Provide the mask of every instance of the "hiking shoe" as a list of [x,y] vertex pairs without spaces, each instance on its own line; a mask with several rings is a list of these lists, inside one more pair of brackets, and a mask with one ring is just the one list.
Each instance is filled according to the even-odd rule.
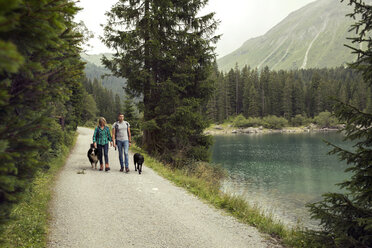
[[130,171],[129,168],[125,168],[125,172],[128,173]]

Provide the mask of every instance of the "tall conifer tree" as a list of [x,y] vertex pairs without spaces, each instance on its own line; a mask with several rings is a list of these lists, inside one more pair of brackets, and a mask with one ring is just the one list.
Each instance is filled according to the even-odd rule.
[[288,119],[290,119],[291,118],[293,114],[292,110],[293,104],[292,105],[293,89],[293,79],[292,75],[288,75],[288,76],[285,81],[283,91],[282,108],[283,116]]
[[[312,217],[320,220],[323,231],[312,233],[321,237],[326,241],[329,246],[344,247],[372,247],[372,114],[363,112],[351,105],[339,101],[334,108],[336,116],[342,121],[346,123],[344,130],[346,134],[346,139],[356,142],[354,147],[355,151],[348,151],[331,144],[334,148],[331,153],[337,154],[351,166],[346,170],[353,174],[350,179],[339,185],[346,190],[346,194],[336,193],[330,193],[323,195],[324,199],[320,202],[310,205]],[[357,36],[351,39],[358,49],[351,47],[354,53],[358,54],[358,58],[356,62],[351,64],[351,66],[362,73],[366,84],[372,86],[372,39],[370,35],[372,31],[372,9],[370,5],[358,0],[349,0],[348,3],[354,7],[354,11],[350,16],[358,20],[350,29],[356,32]],[[358,45],[362,43],[367,45],[365,50]]]
[[221,71],[221,73],[218,79],[217,86],[217,101],[218,117],[218,122],[222,122],[227,118],[226,109],[227,108],[226,104],[227,92],[225,80],[225,76]]
[[242,70],[242,83],[244,86],[244,88],[242,98],[242,110],[244,114],[245,117],[248,117],[249,106],[250,90],[249,92],[252,83],[250,79],[250,76],[251,72],[249,67],[245,66]]
[[219,73],[217,64],[216,60],[213,65],[213,69],[210,78],[212,80],[213,84],[213,93],[211,98],[208,102],[207,106],[206,107],[206,113],[208,116],[209,120],[216,122],[218,121],[218,109],[217,105],[218,85],[218,81],[220,76]]
[[217,41],[218,36],[212,36],[218,24],[214,19],[214,13],[198,16],[198,11],[207,4],[208,0],[185,1],[163,0],[156,1],[144,0],[133,1],[119,0],[107,14],[109,20],[105,28],[104,43],[116,51],[111,60],[104,58],[103,62],[116,76],[128,78],[126,90],[130,95],[143,96],[144,110],[144,133],[143,144],[148,151],[165,155],[178,153],[178,158],[169,155],[166,159],[173,163],[188,157],[198,159],[207,159],[210,140],[201,133],[208,124],[200,111],[200,106],[205,104],[212,92],[212,83],[208,79],[215,56],[212,44]]
[[261,117],[267,116],[270,110],[269,108],[270,104],[270,87],[269,89],[270,81],[270,71],[268,66],[265,66],[263,70],[261,71],[260,78],[259,83],[260,81],[260,85],[261,105]]

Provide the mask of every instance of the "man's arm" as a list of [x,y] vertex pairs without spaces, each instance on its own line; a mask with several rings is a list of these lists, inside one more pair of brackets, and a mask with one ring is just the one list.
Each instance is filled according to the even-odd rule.
[[131,143],[131,136],[130,127],[128,127],[128,134],[129,146]]
[[116,135],[115,128],[115,122],[112,129],[112,136],[113,146],[116,147],[116,140],[115,133]]

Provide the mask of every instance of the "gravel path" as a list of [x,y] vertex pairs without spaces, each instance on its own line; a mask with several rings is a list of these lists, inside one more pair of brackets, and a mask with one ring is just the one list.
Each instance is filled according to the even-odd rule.
[[[131,171],[127,174],[119,172],[118,152],[110,147],[109,154],[111,171],[107,172],[92,170],[86,155],[94,130],[85,128],[78,128],[79,136],[76,146],[67,161],[57,180],[51,205],[51,215],[48,247],[104,248],[115,247],[214,247],[245,247],[274,247],[254,228],[240,223],[233,218],[209,206],[184,190],[175,186],[144,165],[142,175],[138,175],[134,170],[132,155],[130,153],[130,167]],[[84,174],[78,174],[82,169],[86,169]]]

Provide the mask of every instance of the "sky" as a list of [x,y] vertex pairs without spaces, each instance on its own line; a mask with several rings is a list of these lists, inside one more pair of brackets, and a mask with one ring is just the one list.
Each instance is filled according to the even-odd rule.
[[[314,1],[314,0],[219,0],[209,0],[209,4],[200,13],[216,12],[215,17],[221,22],[215,34],[221,34],[222,36],[216,46],[217,57],[219,58],[232,52],[240,47],[246,40],[265,34],[271,28],[277,24],[292,12]],[[99,37],[103,35],[103,29],[99,24],[106,24],[106,19],[105,12],[109,11],[111,7],[118,0],[80,0],[78,6],[84,8],[76,16],[76,21],[83,21],[89,30],[93,33],[95,37],[89,41],[90,47],[86,47],[86,53],[93,54],[112,52],[100,41]]]

